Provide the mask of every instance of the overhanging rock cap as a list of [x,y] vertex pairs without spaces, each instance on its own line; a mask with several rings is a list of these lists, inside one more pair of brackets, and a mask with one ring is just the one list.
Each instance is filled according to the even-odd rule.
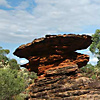
[[92,43],[91,36],[87,35],[83,35],[69,34],[65,34],[63,35],[47,35],[43,38],[36,39],[30,43],[28,43],[24,45],[19,46],[15,51],[14,54],[15,55],[21,58],[27,58],[27,59],[31,56],[41,56],[46,54],[50,54],[48,55],[52,54],[57,53],[70,52],[78,50],[85,49]]

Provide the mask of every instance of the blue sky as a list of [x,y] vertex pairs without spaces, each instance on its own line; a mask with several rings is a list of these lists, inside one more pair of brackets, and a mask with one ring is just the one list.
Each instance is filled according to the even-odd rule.
[[[87,34],[92,35],[95,31],[96,29],[100,29],[100,1],[98,0],[54,0],[0,0],[0,46],[1,46],[10,50],[11,52],[8,56],[11,58],[15,58],[17,59],[19,63],[25,63],[25,59],[20,59],[16,57],[12,54],[16,48],[22,44],[24,44],[30,42],[34,39],[40,37],[42,37],[47,34],[56,34],[60,33],[62,34],[63,32],[69,34],[67,33],[84,34],[84,33]],[[88,54],[91,56],[90,62],[94,64],[96,63],[97,59],[97,58],[92,55],[89,51],[88,49],[80,52]]]

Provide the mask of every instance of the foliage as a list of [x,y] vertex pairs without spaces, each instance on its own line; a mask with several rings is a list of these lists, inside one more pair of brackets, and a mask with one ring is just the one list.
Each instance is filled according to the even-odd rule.
[[14,96],[14,100],[24,100],[25,97],[19,95],[15,95],[17,96]]
[[25,87],[25,83],[24,85],[25,81],[25,80],[19,76],[18,75],[18,71],[17,70],[13,70],[8,68],[4,69],[5,68],[0,68],[0,96],[1,100],[5,100],[8,99],[6,100],[10,99],[11,100],[12,96],[16,95],[22,92],[23,90],[24,92]]
[[7,57],[7,53],[8,55],[10,51],[7,49],[3,49],[1,46],[0,49],[0,100],[11,100],[13,95],[13,99],[16,100],[24,100],[24,98],[26,98],[28,94],[25,89],[26,88],[31,84],[34,83],[34,79],[37,78],[37,74],[33,72],[30,72],[26,69],[20,69],[20,66],[15,59],[10,59]]
[[95,80],[96,78],[97,80],[97,76],[95,74],[90,77]]
[[81,72],[82,72],[84,76],[94,79],[100,79],[100,67],[96,66],[98,65],[94,66],[91,64],[87,64],[87,65],[81,68]]
[[16,63],[18,62],[14,59],[10,59],[8,62],[10,66],[11,69],[15,69],[19,70],[21,68],[19,67],[20,65]]
[[[8,94],[7,99],[9,95],[10,97],[15,95],[21,93],[20,89],[23,90],[19,87],[23,87],[20,85],[23,85],[26,89],[30,84],[34,83],[34,79],[37,78],[37,74],[33,72],[30,72],[26,69],[22,69],[18,70],[12,69],[11,68],[9,64],[3,65],[1,61],[0,64],[0,68],[1,66],[0,71],[0,90],[4,90],[6,91],[1,91],[0,94],[1,94],[0,99],[2,95],[2,97],[3,99],[7,92]],[[17,96],[16,98],[24,98],[25,96],[26,95],[22,96],[18,95]],[[1,92],[5,92],[3,94],[3,96]],[[13,89],[11,88],[15,89],[17,89],[15,90],[11,90]],[[17,90],[20,92],[16,92],[16,90]],[[4,84],[3,80],[4,81],[6,82]],[[1,89],[2,84],[3,86]],[[15,81],[14,79],[15,77]],[[9,94],[8,92],[9,90]],[[21,81],[22,80],[24,81]],[[2,83],[3,82],[3,85]],[[13,94],[14,93],[16,94]]]
[[[0,61],[2,64],[3,65],[5,66],[9,65],[11,69],[15,69],[19,70],[20,68],[20,67],[16,60],[14,59],[10,59],[7,57],[7,53],[8,54],[11,52],[7,49],[3,49],[1,46],[0,49]],[[1,69],[1,64],[0,66]],[[2,66],[2,67],[3,67],[4,66]]]
[[25,91],[15,96],[14,95],[14,100],[26,100],[26,97],[27,99],[29,95],[29,91],[25,90]]
[[26,69],[21,69],[21,71],[19,71],[18,75],[24,79],[25,80],[26,88],[31,84],[34,83],[34,79],[38,78],[37,77],[37,74],[34,72],[30,72]]
[[94,32],[96,33],[92,35],[92,39],[93,41],[91,45],[90,46],[90,51],[94,54],[96,55],[99,60],[97,65],[99,65],[100,67],[100,29],[98,29]]
[[11,59],[10,62],[6,61],[5,64],[2,62],[0,62],[0,68],[7,68],[19,70],[20,69],[19,65],[20,66],[19,64],[11,62]]
[[93,39],[92,45],[91,43],[89,50],[90,48],[90,50],[95,56],[96,54],[96,58],[97,57],[99,61],[98,60],[97,65],[93,66],[94,65],[89,65],[89,64],[82,69],[82,72],[84,69],[85,74],[86,72],[88,76],[94,78],[92,79],[99,78],[100,78],[100,29],[97,29],[93,35],[92,36],[92,41]]
[[81,71],[85,73],[90,73],[94,72],[94,66],[91,64],[87,64],[87,65],[81,68]]
[[25,89],[26,87],[25,91],[19,94],[14,96],[14,100],[25,100],[25,97],[26,99],[29,95],[29,91],[27,87],[31,84],[35,83],[34,82],[34,78],[35,80],[37,78],[37,74],[34,72],[30,72],[26,69],[22,69],[18,72],[18,76],[22,77],[25,81],[24,85],[25,83]]
[[10,51],[7,49],[3,49],[1,46],[0,49],[0,61],[4,62],[3,63],[3,64],[9,59],[6,57],[7,53],[8,55]]

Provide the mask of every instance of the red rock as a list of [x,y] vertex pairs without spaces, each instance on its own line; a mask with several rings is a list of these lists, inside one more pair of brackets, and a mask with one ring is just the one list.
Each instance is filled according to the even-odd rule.
[[30,67],[30,71],[36,71],[34,72],[38,73],[38,75],[44,74],[45,70],[50,69],[48,68],[53,68],[62,66],[63,67],[69,65],[77,64],[79,68],[80,68],[86,65],[89,60],[89,56],[87,55],[82,54],[74,52],[73,53],[69,54],[71,53],[64,55],[52,55],[44,57],[34,59],[30,58],[32,59],[29,59],[29,63],[28,63],[24,65],[21,66],[24,67],[25,67],[29,69]]
[[84,54],[76,53],[75,50],[77,50],[86,49],[91,43],[91,37],[86,35],[73,35],[69,34],[71,35],[48,35],[44,38],[37,39],[32,42],[25,45],[20,46],[14,53],[16,56],[27,58],[29,61],[30,62],[22,66],[27,68],[29,71],[33,71],[37,72],[39,76],[38,77],[35,81],[35,83],[30,85],[27,89],[29,92],[29,94],[27,98],[24,99],[27,100],[85,100],[89,99],[93,100],[97,98],[97,100],[99,100],[100,98],[100,89],[99,91],[100,85],[100,81],[92,82],[94,81],[89,78],[81,76],[83,75],[79,72],[79,68],[80,68],[86,65],[89,60],[89,56]]
[[80,35],[70,34],[68,35],[47,35],[45,36],[47,37],[43,38],[36,39],[30,43],[26,44],[27,45],[22,45],[18,48],[15,50],[14,54],[19,57],[21,58],[25,58],[29,59],[31,57],[36,56],[40,56],[38,57],[47,55],[56,54],[70,52],[77,50],[85,49],[91,44],[92,40],[91,41],[91,36],[85,35]]
[[92,41],[91,40],[91,36],[85,35],[78,35],[70,34],[68,35],[46,35],[46,37],[44,38],[35,39],[34,41],[25,45],[21,45],[20,47],[15,50],[14,54],[18,56],[18,57],[25,58],[29,60],[29,63],[23,65],[21,66],[30,70],[28,71],[34,71],[39,74],[37,75],[42,75],[46,73],[47,70],[53,69],[53,70],[61,67],[62,68],[70,65],[78,65],[78,68],[80,68],[86,65],[89,60],[89,56],[87,55],[82,54],[74,52],[77,50],[85,49],[90,45]]

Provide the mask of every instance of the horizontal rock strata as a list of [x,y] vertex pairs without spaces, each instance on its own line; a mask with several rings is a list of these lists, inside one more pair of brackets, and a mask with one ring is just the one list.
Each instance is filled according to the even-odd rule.
[[90,45],[92,41],[91,42],[91,37],[87,35],[76,35],[70,34],[68,35],[47,35],[45,36],[47,37],[43,38],[36,39],[30,43],[29,43],[25,45],[21,45],[18,49],[17,47],[16,51],[13,53],[17,56],[21,58],[25,58],[29,59],[34,56],[34,57],[49,55],[55,54],[59,54],[71,52],[77,50],[85,49]]
[[30,90],[29,95],[30,96],[25,99],[34,100],[88,100],[86,99],[91,100],[99,100],[100,98],[100,81],[98,82],[96,81],[95,83],[93,80],[86,77],[84,77],[79,73],[78,66],[76,65],[72,65],[74,66],[70,66],[66,68],[59,68],[55,70],[53,70],[47,71],[47,75],[46,73],[45,77],[41,77],[36,80],[34,84],[29,87],[28,90]]
[[64,35],[46,35],[46,37],[44,38],[35,39],[34,41],[25,45],[21,45],[20,47],[15,50],[14,54],[21,58],[25,58],[29,60],[29,63],[22,65],[22,67],[24,67],[30,70],[30,71],[34,71],[40,75],[44,73],[48,68],[53,68],[57,66],[63,66],[68,64],[69,65],[74,64],[78,64],[78,66],[79,68],[86,65],[89,60],[89,56],[87,55],[81,54],[74,52],[77,50],[85,49],[90,45],[92,41],[91,42],[91,37],[87,35],[78,35],[70,34],[66,35],[66,34]]
[[[100,96],[100,92],[97,90],[95,89],[100,88],[99,84],[100,82],[97,83],[93,82],[93,80],[86,77],[83,77],[79,69],[80,68],[86,65],[89,60],[89,56],[84,54],[77,53],[76,50],[80,50],[85,49],[92,43],[91,36],[86,35],[82,35],[68,34],[69,35],[63,34],[65,35],[47,35],[43,38],[36,39],[32,42],[25,45],[22,45],[15,50],[14,54],[21,58],[25,58],[29,60],[30,61],[26,64],[22,65],[22,67],[24,67],[28,69],[30,71],[36,71],[34,72],[38,73],[38,77],[35,81],[35,83],[30,85],[28,88],[29,92],[29,96],[25,99],[28,100],[88,100],[96,100],[93,98],[98,98],[98,100],[99,100]],[[98,96],[95,94],[98,93]],[[97,84],[96,86],[94,85]]]

